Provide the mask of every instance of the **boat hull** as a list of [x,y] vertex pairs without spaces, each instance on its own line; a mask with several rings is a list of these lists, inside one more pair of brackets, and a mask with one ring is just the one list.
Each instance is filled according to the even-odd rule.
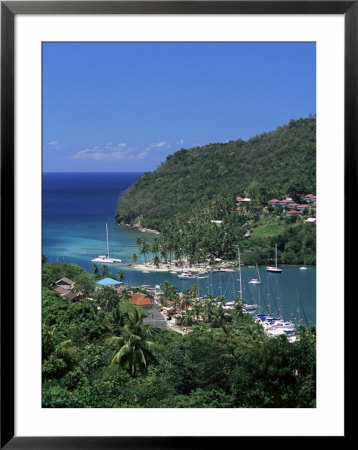
[[98,262],[100,263],[111,264],[123,262],[119,259],[105,258],[98,257],[91,260],[93,262]]
[[273,267],[266,267],[266,271],[268,272],[277,273],[281,273],[283,272],[282,269],[277,268]]

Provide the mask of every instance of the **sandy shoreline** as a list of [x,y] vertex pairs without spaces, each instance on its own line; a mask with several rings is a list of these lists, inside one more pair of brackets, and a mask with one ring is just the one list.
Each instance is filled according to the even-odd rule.
[[176,271],[174,272],[179,273],[185,270],[189,270],[193,272],[201,272],[205,270],[201,267],[196,267],[194,266],[190,267],[186,265],[183,265],[183,267],[171,266],[164,264],[159,264],[159,266],[155,266],[155,265],[151,263],[146,263],[148,264],[135,264],[127,267],[134,270],[146,270],[152,272],[165,272]]
[[[161,263],[157,266],[152,263],[147,263],[145,264],[136,264],[125,266],[129,269],[153,272],[171,272],[180,273],[184,271],[189,271],[195,273],[206,273],[207,269],[202,266],[190,266],[187,264],[183,264],[182,268],[177,266]],[[227,263],[216,267],[211,267],[212,270],[220,270],[220,267],[224,268],[228,267]]]

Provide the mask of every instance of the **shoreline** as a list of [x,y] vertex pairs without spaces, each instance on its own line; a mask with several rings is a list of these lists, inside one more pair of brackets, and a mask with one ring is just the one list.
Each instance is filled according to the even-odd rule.
[[129,228],[142,232],[146,232],[153,233],[158,235],[161,233],[157,230],[151,229],[137,226],[135,225],[125,224],[117,222],[118,225],[121,226]]
[[136,270],[147,270],[151,272],[167,272],[174,271],[177,273],[179,273],[186,270],[189,270],[193,272],[199,272],[199,273],[205,270],[201,267],[194,266],[190,267],[186,265],[183,265],[183,267],[172,266],[164,263],[160,263],[159,266],[156,266],[152,263],[147,263],[143,264],[134,264],[130,266],[126,266],[126,268]]
[[184,271],[188,271],[200,274],[205,273],[212,271],[220,271],[224,272],[228,271],[232,272],[237,270],[232,269],[238,265],[233,262],[228,262],[223,264],[211,266],[209,270],[207,266],[196,266],[194,265],[190,266],[186,263],[183,263],[182,266],[177,266],[174,264],[169,264],[161,263],[157,266],[152,263],[143,263],[128,265],[123,267],[128,269],[155,272],[175,272],[176,274],[180,273]]
[[[178,274],[184,271],[188,271],[200,274],[205,272],[206,273],[211,271],[214,272],[238,272],[238,264],[233,262],[229,262],[222,265],[213,266],[208,269],[204,267],[200,266],[190,266],[184,263],[182,267],[163,263],[160,263],[158,267],[151,263],[147,263],[133,264],[123,265],[122,267],[129,270],[142,271],[146,270],[154,273],[157,272],[161,273],[165,272],[169,273],[174,272]],[[282,268],[289,267],[289,268],[294,267],[298,268],[303,265],[298,264],[292,265],[285,264],[287,265],[281,265]],[[242,269],[255,269],[255,266],[247,265],[241,263]],[[315,265],[306,265],[307,268],[316,267]],[[261,265],[258,267],[264,268],[267,266],[265,265]]]

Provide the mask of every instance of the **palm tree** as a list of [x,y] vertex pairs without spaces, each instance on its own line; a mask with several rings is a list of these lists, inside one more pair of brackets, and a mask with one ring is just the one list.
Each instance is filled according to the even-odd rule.
[[110,344],[115,343],[119,343],[119,349],[112,359],[111,365],[119,364],[118,366],[127,370],[131,377],[135,377],[139,373],[144,375],[147,371],[149,362],[155,362],[159,347],[151,338],[153,331],[152,327],[143,324],[144,313],[136,308],[128,313],[126,324],[121,329],[121,336],[114,336],[109,341]]
[[159,255],[155,255],[153,259],[153,264],[157,267],[159,267],[160,260],[158,256]]
[[167,251],[163,248],[160,253],[160,257],[164,262],[165,260],[165,264],[169,263],[168,262],[167,260],[168,254],[167,256]]
[[135,264],[137,261],[138,257],[136,253],[133,253],[132,256],[132,262]]
[[190,288],[192,293],[192,297],[193,299],[198,297],[199,293],[199,286],[197,285],[192,285]]
[[191,303],[192,297],[192,293],[191,289],[187,289],[183,292],[183,296],[181,298],[180,305],[181,309],[186,309]]
[[131,292],[129,288],[127,287],[122,287],[118,292],[120,299],[124,300],[125,301],[129,301],[131,297]]
[[122,281],[122,283],[125,277],[125,274],[121,269],[118,273],[118,277],[119,281]]
[[98,271],[98,267],[97,264],[93,264],[92,267],[92,269],[93,273],[97,274],[99,270]]
[[234,300],[234,308],[233,316],[235,320],[236,320],[243,317],[244,313],[244,309],[243,305],[242,300],[240,297],[236,297]]
[[149,245],[144,238],[142,242],[141,240],[140,254],[143,254],[144,256],[144,260],[146,265],[147,259],[146,261],[146,256],[149,252]]
[[194,324],[195,322],[195,318],[194,313],[192,310],[188,310],[184,312],[182,316],[182,325],[186,326],[190,326]]
[[103,265],[101,270],[101,274],[102,276],[106,276],[108,274],[109,270],[107,265]]
[[135,241],[135,242],[139,247],[139,253],[140,263],[141,261],[141,253],[140,249],[142,244],[142,239],[138,237],[137,237]]

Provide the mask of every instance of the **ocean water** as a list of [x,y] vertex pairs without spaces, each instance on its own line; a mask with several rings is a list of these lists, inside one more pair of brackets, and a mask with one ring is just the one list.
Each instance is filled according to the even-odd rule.
[[[175,285],[181,290],[185,290],[194,284],[199,285],[199,294],[225,295],[229,300],[239,295],[238,272],[226,273],[214,273],[203,279],[179,279],[176,275],[167,273],[152,273],[146,274],[128,267],[133,253],[139,253],[135,241],[137,237],[146,238],[149,243],[156,235],[149,232],[144,233],[128,227],[118,225],[115,221],[115,211],[119,195],[139,177],[141,173],[119,173],[44,173],[42,187],[42,253],[48,257],[48,262],[59,262],[76,263],[91,273],[93,264],[91,259],[106,252],[106,222],[108,226],[110,255],[122,259],[122,264],[109,265],[109,269],[116,274],[122,269],[125,274],[125,282],[137,285],[141,284],[160,285],[166,280]],[[279,313],[287,320],[298,322],[300,314],[302,324],[316,325],[316,267],[310,267],[304,272],[293,266],[282,266],[283,274],[267,273],[264,267],[259,267],[262,285],[248,285],[250,279],[256,277],[256,268],[243,267],[241,273],[243,297],[245,302],[258,304],[263,312]],[[296,304],[300,305],[298,312]]]

